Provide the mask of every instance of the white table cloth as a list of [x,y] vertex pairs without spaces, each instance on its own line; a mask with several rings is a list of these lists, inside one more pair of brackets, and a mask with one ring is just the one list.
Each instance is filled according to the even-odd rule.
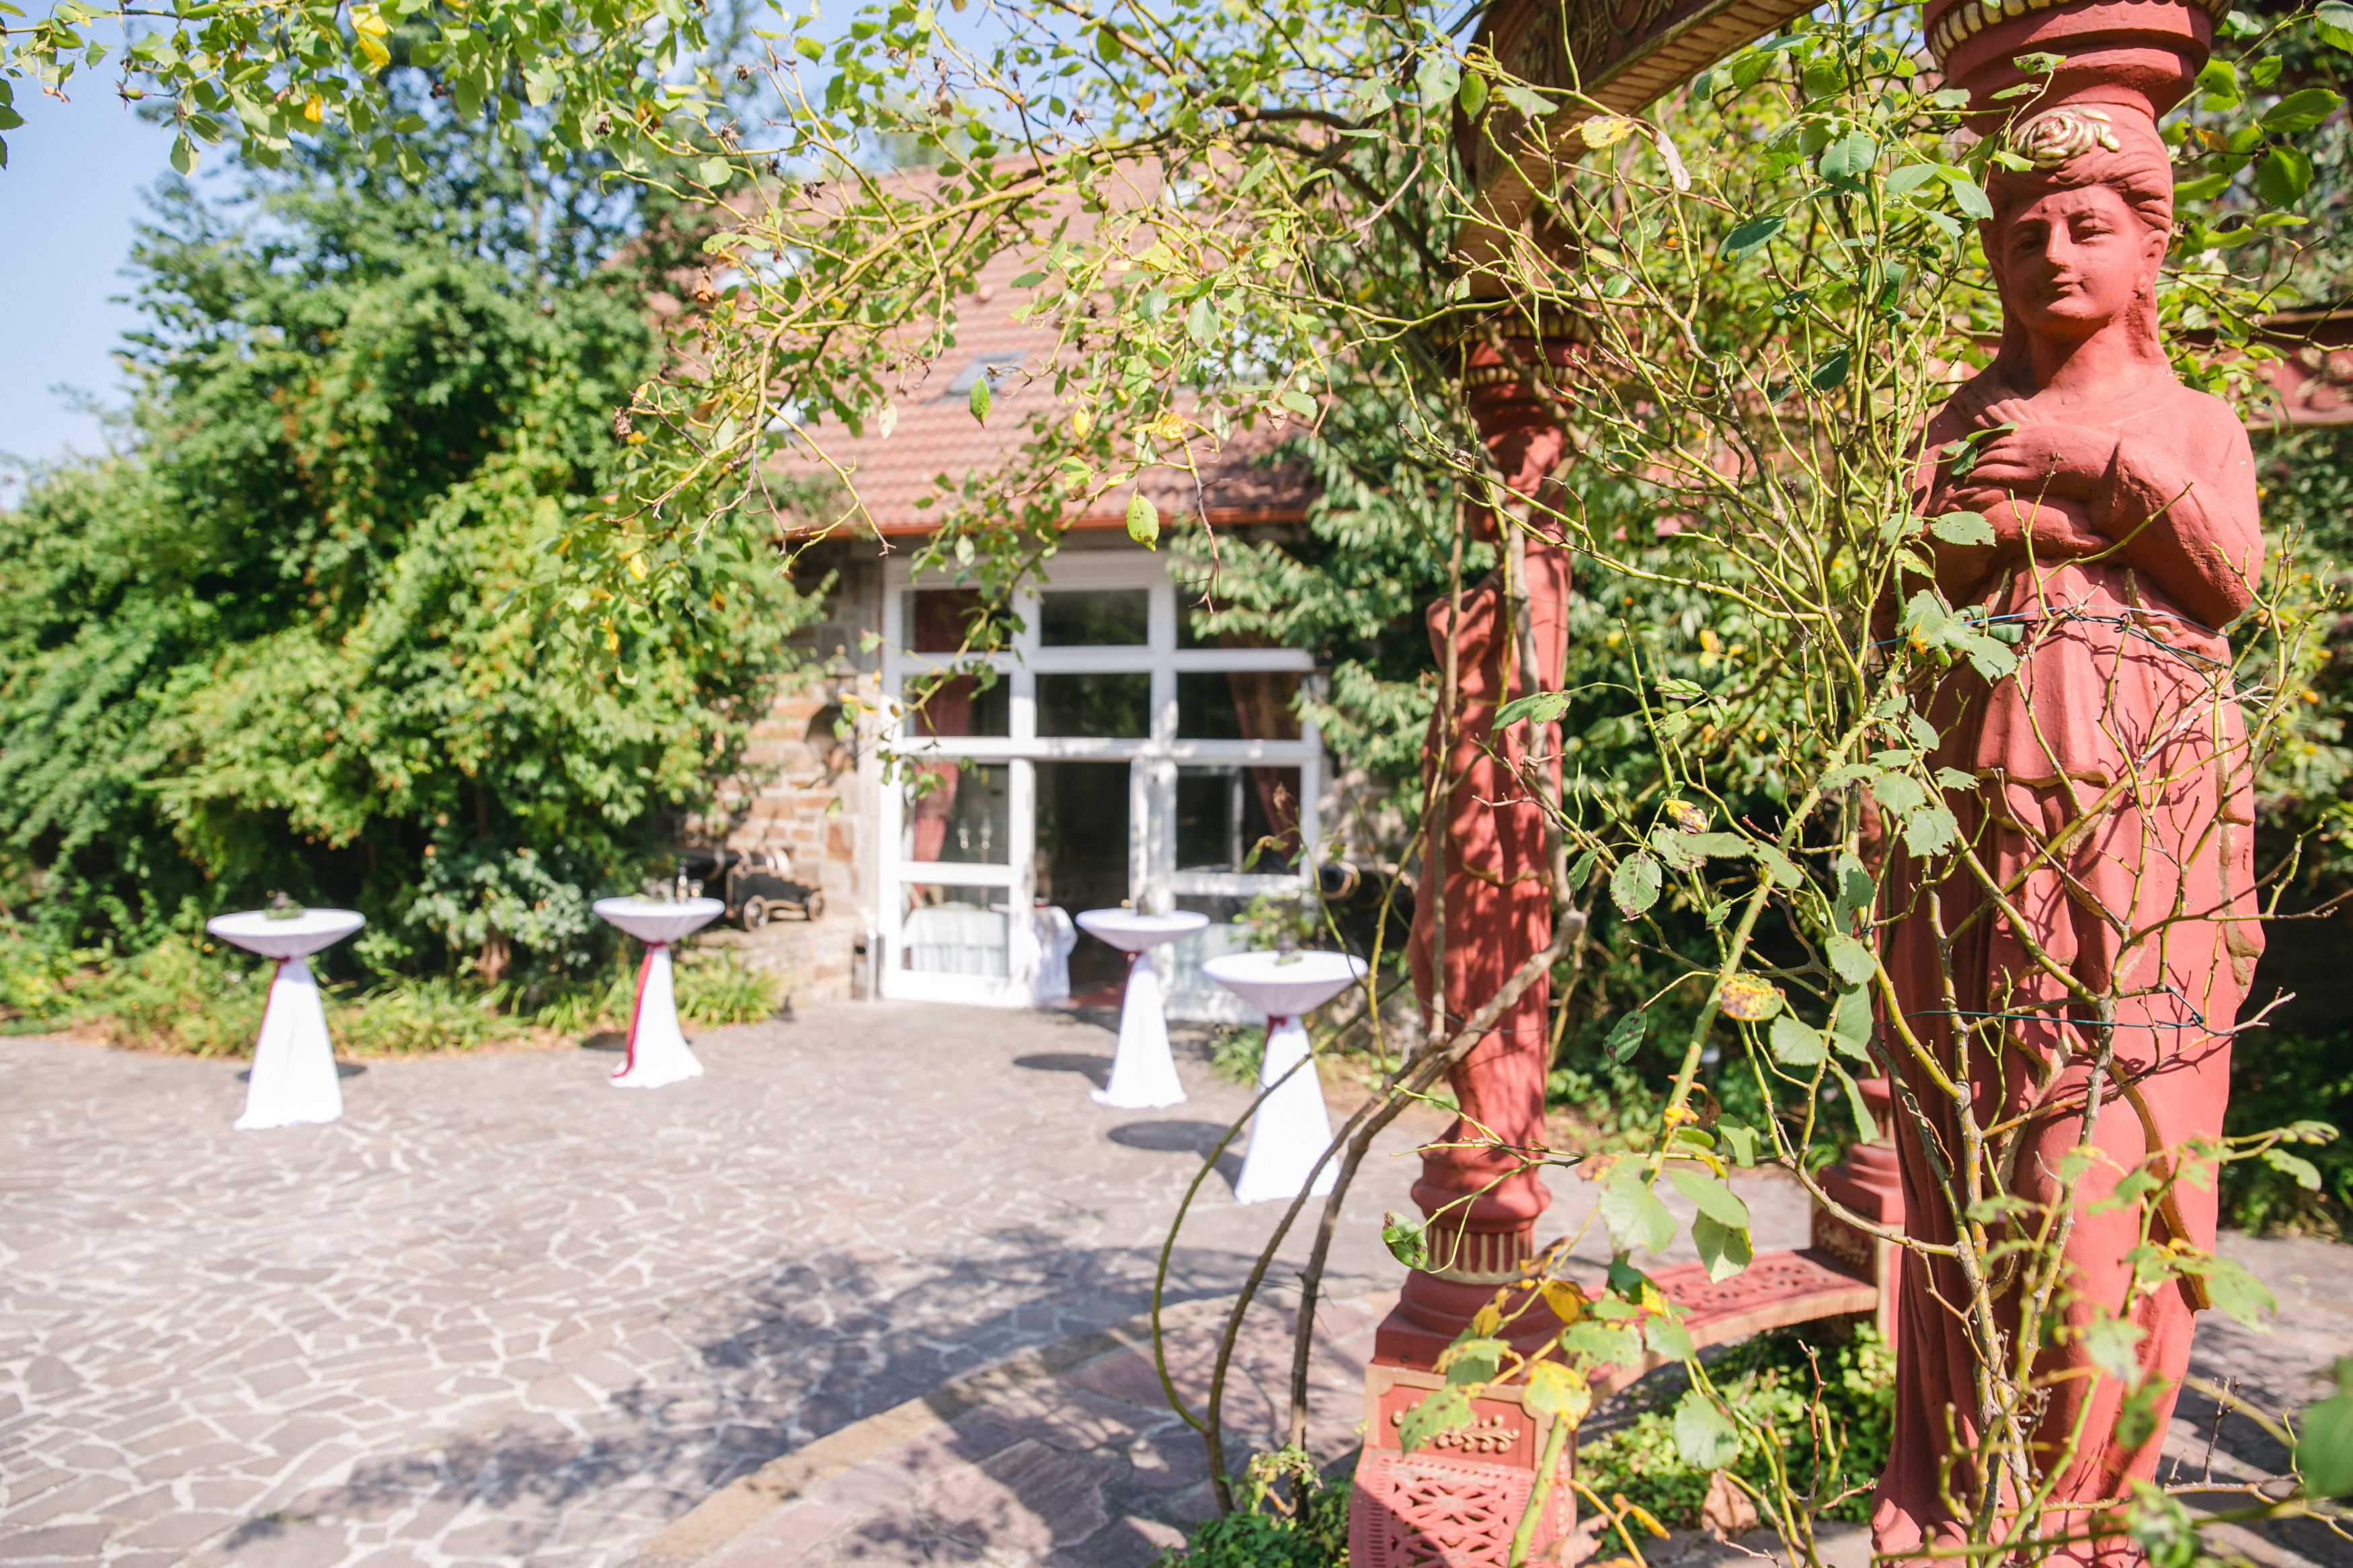
[[921,905],[910,910],[902,921],[902,938],[913,972],[1002,979],[1008,974],[1008,939],[1009,921],[1006,912],[963,904]]
[[1033,1004],[1042,1006],[1067,1001],[1071,995],[1069,959],[1076,944],[1077,931],[1070,914],[1059,906],[1039,905],[1034,910],[1034,934],[1039,951],[1038,966],[1033,984]]
[[1252,1118],[1242,1169],[1233,1192],[1238,1204],[1293,1199],[1304,1190],[1317,1195],[1329,1194],[1336,1180],[1337,1160],[1325,1161],[1308,1185],[1308,1174],[1331,1144],[1331,1125],[1303,1017],[1364,977],[1365,962],[1341,953],[1252,952],[1213,958],[1203,964],[1203,973],[1268,1015],[1268,1037],[1259,1082],[1263,1096]]
[[278,920],[263,910],[220,916],[207,922],[207,931],[232,945],[277,962],[248,1078],[246,1109],[233,1125],[237,1131],[268,1130],[290,1125],[331,1123],[343,1111],[339,1078],[314,978],[305,959],[364,927],[365,918],[355,911],[321,909]]
[[647,944],[638,983],[624,1064],[608,1079],[615,1088],[657,1088],[703,1075],[704,1069],[684,1039],[677,1017],[670,947],[724,911],[724,903],[710,899],[659,900],[630,897],[598,900],[592,909],[601,918]]
[[1183,911],[1155,917],[1117,908],[1082,911],[1075,922],[1090,933],[1130,954],[1117,1047],[1109,1084],[1091,1095],[1099,1103],[1120,1109],[1154,1109],[1182,1103],[1187,1097],[1176,1076],[1169,1044],[1162,994],[1149,950],[1199,930],[1208,923],[1205,913]]

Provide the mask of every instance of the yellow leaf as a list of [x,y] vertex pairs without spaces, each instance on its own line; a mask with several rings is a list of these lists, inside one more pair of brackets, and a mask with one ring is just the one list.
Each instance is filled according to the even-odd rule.
[[1074,411],[1071,417],[1071,425],[1073,436],[1081,440],[1086,438],[1092,427],[1092,416],[1088,410],[1082,408]]
[[322,121],[323,104],[321,96],[313,92],[306,99],[303,109],[304,118],[313,123],[318,123]]
[[365,31],[356,33],[356,40],[361,52],[375,68],[382,68],[389,66],[391,58],[388,49],[376,34]]
[[1499,1310],[1491,1302],[1477,1310],[1471,1321],[1470,1328],[1472,1338],[1492,1338],[1500,1326],[1502,1315]]
[[633,578],[642,582],[648,575],[648,566],[642,555],[633,555],[628,562],[628,569]]
[[1582,1313],[1588,1300],[1577,1284],[1565,1280],[1546,1280],[1541,1287],[1541,1294],[1546,1305],[1564,1324],[1575,1321]]
[[1622,116],[1600,116],[1585,121],[1582,130],[1582,140],[1588,149],[1597,150],[1611,146],[1635,133],[1640,128],[1635,121]]

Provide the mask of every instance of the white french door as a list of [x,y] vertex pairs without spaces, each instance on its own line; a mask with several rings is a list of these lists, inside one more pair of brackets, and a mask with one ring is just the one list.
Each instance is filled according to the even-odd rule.
[[[1059,556],[1050,581],[1018,591],[1011,606],[1021,624],[1007,652],[957,664],[953,653],[976,600],[950,579],[914,579],[902,563],[887,563],[882,618],[884,696],[894,703],[892,745],[932,776],[924,786],[885,786],[880,825],[883,995],[1013,1007],[1034,1002],[1042,951],[1057,927],[1041,900],[1066,910],[1125,900],[1144,909],[1198,908],[1212,916],[1208,931],[1158,952],[1174,1016],[1241,1017],[1237,1003],[1198,973],[1200,959],[1236,945],[1228,921],[1252,896],[1303,886],[1303,875],[1264,849],[1249,864],[1258,840],[1279,837],[1303,868],[1314,866],[1324,756],[1314,727],[1297,717],[1291,700],[1313,668],[1303,649],[1196,646],[1182,623],[1179,589],[1156,554],[1126,550]],[[992,670],[993,685],[967,676],[941,689],[917,716],[909,686],[947,668]]]

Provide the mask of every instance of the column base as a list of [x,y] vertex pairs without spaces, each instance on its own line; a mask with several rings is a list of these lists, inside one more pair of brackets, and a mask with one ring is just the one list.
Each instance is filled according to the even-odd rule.
[[[1349,1562],[1358,1568],[1502,1568],[1532,1491],[1551,1418],[1529,1412],[1512,1391],[1492,1392],[1473,1400],[1471,1426],[1436,1437],[1409,1455],[1402,1451],[1398,1429],[1404,1415],[1445,1381],[1432,1372],[1376,1363],[1366,1373],[1367,1425],[1351,1500]],[[1568,1480],[1574,1470],[1575,1438],[1565,1448],[1533,1541],[1531,1562],[1545,1562],[1546,1550],[1575,1531],[1577,1508]]]

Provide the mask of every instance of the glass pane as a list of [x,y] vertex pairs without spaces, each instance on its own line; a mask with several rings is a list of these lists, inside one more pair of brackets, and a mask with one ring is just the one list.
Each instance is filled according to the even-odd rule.
[[1175,909],[1208,914],[1210,923],[1200,931],[1177,940],[1172,946],[1174,978],[1166,1005],[1170,1016],[1198,1020],[1239,1021],[1255,1016],[1237,997],[1201,972],[1201,964],[1211,958],[1250,950],[1250,941],[1241,927],[1233,923],[1250,901],[1240,897],[1177,895],[1174,900]]
[[952,762],[923,764],[906,788],[906,806],[902,854],[910,860],[989,864],[1007,864],[1009,840],[1008,769],[1003,765],[960,768]]
[[901,700],[908,707],[908,733],[945,737],[1001,737],[1009,736],[1010,689],[1008,680],[999,674],[984,689],[979,676],[965,675],[947,679],[924,697],[921,679],[909,677]]
[[1178,737],[1188,739],[1222,740],[1295,740],[1301,737],[1299,720],[1293,707],[1301,683],[1300,671],[1233,671],[1229,672],[1181,672],[1177,675]]
[[[1042,761],[1034,764],[1036,800],[1035,888],[1039,900],[1075,915],[1085,910],[1117,907],[1130,898],[1130,768],[1128,763],[1085,761]],[[1068,961],[1071,995],[1082,1005],[1116,1005],[1125,978],[1126,956],[1090,934],[1081,933]]]
[[1295,768],[1253,768],[1236,765],[1184,765],[1178,769],[1176,794],[1177,869],[1184,871],[1242,872],[1264,875],[1287,874],[1298,848],[1298,795],[1301,772]]
[[1039,638],[1041,646],[1143,646],[1148,642],[1149,591],[1139,589],[1084,591],[1048,591],[1040,594]]
[[[991,607],[977,591],[971,589],[927,589],[906,591],[902,596],[902,634],[910,652],[947,655],[965,647],[983,648],[1003,640],[1002,608]],[[994,626],[988,624],[993,619],[1001,623]]]
[[1038,734],[1053,737],[1146,738],[1150,733],[1151,677],[1147,672],[1124,673],[1040,674],[1036,679]]
[[905,887],[901,935],[902,966],[910,972],[1001,979],[1008,977],[1008,919],[1006,889],[924,884]]

